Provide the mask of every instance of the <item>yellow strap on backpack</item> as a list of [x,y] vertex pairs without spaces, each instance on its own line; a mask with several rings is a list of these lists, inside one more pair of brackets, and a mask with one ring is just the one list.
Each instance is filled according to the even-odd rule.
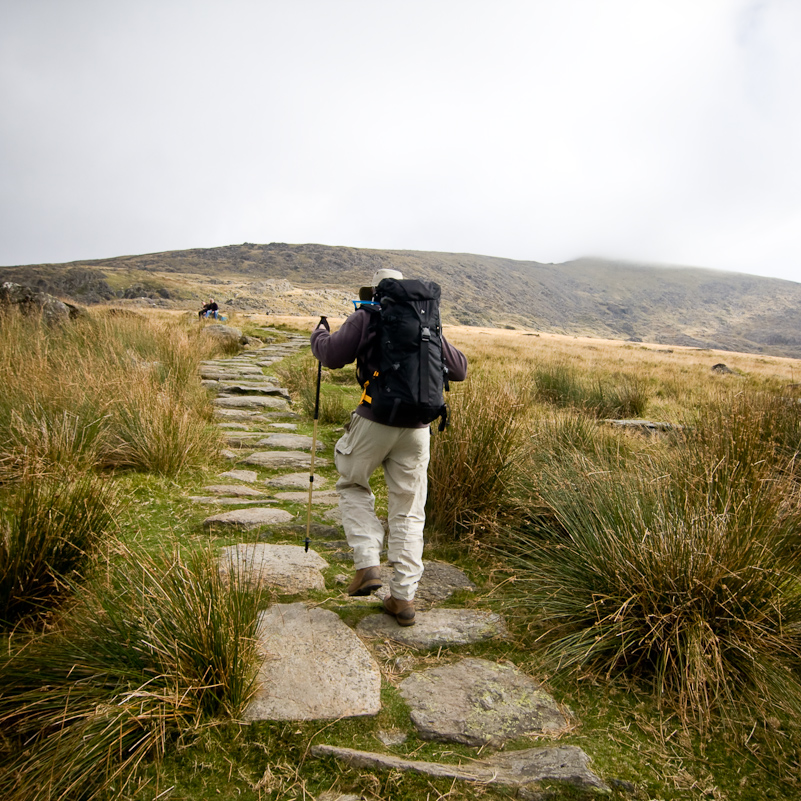
[[[362,394],[360,398],[359,405],[363,403],[369,405],[372,401],[371,397],[367,394],[370,381],[368,378],[364,385]],[[377,378],[380,372],[375,371],[372,378]]]

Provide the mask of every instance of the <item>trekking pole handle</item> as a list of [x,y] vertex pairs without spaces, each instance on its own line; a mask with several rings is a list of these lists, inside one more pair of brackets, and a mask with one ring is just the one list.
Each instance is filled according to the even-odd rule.
[[321,316],[320,320],[317,326],[318,327],[322,326],[323,327],[328,331],[330,332],[330,326],[329,324],[326,316]]

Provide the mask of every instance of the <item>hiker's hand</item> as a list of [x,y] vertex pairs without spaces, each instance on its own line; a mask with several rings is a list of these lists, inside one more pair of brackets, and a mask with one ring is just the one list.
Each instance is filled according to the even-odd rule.
[[321,316],[320,320],[317,327],[323,326],[326,330],[330,332],[330,326],[325,316]]

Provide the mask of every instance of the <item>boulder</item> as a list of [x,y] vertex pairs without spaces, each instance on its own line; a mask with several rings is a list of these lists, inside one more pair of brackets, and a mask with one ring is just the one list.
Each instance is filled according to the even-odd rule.
[[204,327],[204,331],[206,335],[215,338],[225,346],[241,346],[243,337],[241,330],[231,326],[216,324],[209,324]]
[[40,314],[47,324],[58,324],[67,322],[71,317],[69,309],[66,304],[51,295],[36,290],[30,287],[11,282],[0,283],[0,306],[16,308],[24,314]]

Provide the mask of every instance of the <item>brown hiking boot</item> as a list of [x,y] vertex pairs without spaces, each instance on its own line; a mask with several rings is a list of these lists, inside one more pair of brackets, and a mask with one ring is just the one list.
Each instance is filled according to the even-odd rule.
[[384,599],[383,604],[384,612],[394,617],[400,626],[410,626],[415,624],[415,614],[414,601],[399,600],[390,595]]
[[354,579],[347,589],[348,596],[364,596],[369,595],[381,587],[380,572],[378,566],[374,566],[357,570]]

